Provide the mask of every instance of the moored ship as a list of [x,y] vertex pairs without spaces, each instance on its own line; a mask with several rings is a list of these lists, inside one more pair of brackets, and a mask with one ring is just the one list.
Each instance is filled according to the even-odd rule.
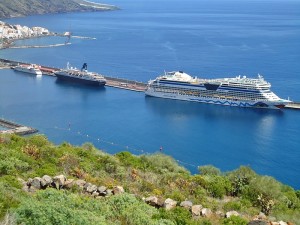
[[34,64],[27,65],[25,64],[22,64],[18,65],[12,68],[16,71],[17,71],[33,74],[38,75],[42,75],[42,71],[40,70],[39,66],[38,66]]
[[97,73],[92,72],[88,72],[86,63],[84,63],[81,70],[74,68],[69,66],[69,62],[66,69],[63,69],[56,72],[55,73],[58,79],[63,80],[80,83],[86,84],[90,85],[103,86],[106,84],[106,79],[101,75]]
[[204,79],[193,77],[181,71],[175,71],[173,72],[168,72],[163,75],[158,77],[154,80],[149,80],[145,94],[149,96],[197,102],[231,106],[246,107],[266,108],[279,109],[292,101],[280,98],[270,90],[271,84],[264,80],[264,78],[260,75],[256,78],[248,78],[245,76],[240,76],[232,78]]

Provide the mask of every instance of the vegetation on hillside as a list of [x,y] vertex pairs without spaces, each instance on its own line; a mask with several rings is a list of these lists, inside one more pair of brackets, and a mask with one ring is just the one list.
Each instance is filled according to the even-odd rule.
[[[101,10],[98,8],[91,7],[96,5],[88,3],[81,4],[86,1],[80,0],[46,0],[48,1],[42,0],[1,0],[0,5],[0,18],[18,17],[22,16],[26,16],[35,14],[58,13],[67,12],[80,11],[84,11]],[[116,9],[116,7],[106,5],[108,9]]]
[[[199,167],[199,174],[192,175],[172,158],[161,153],[136,156],[128,152],[122,152],[112,155],[97,149],[91,144],[87,143],[80,146],[73,146],[67,143],[56,146],[49,142],[45,136],[37,135],[25,138],[14,135],[0,136],[0,221],[6,224],[245,224],[261,211],[278,220],[289,221],[297,224],[300,220],[300,191],[296,191],[290,187],[282,184],[271,177],[258,175],[248,167],[243,166],[236,170],[227,173],[223,173],[211,165]],[[78,189],[64,190],[46,189],[31,193],[23,191],[19,178],[26,180],[37,176],[41,177],[46,174],[52,176],[63,174],[69,178],[82,179],[97,185],[104,185],[108,187],[119,185],[124,187],[127,194],[118,195],[105,198],[97,199],[81,194]],[[193,219],[189,210],[180,207],[167,211],[163,208],[157,209],[148,205],[142,201],[142,197],[147,197],[152,195],[164,198],[171,198],[177,201],[189,200],[196,204],[200,204],[214,212],[236,210],[244,217],[231,217],[227,219],[217,217]]]

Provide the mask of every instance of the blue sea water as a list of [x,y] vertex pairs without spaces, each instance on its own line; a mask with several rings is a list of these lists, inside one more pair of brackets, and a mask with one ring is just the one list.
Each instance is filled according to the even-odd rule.
[[[0,57],[59,67],[64,67],[68,61],[74,66],[80,67],[86,61],[90,70],[113,76],[122,77],[145,82],[154,78],[165,70],[183,70],[195,76],[209,78],[242,75],[255,76],[260,72],[272,85],[272,90],[281,97],[300,102],[300,41],[300,2],[291,0],[285,1],[278,0],[254,1],[215,0],[209,1],[188,0],[184,1],[172,0],[135,1],[131,0],[110,0],[105,3],[118,5],[123,10],[108,12],[71,13],[8,19],[9,23],[30,26],[42,26],[56,32],[70,31],[75,35],[93,37],[97,40],[71,39],[71,45],[55,48],[33,49],[8,49],[0,51]],[[162,145],[164,153],[171,155],[183,165],[196,174],[198,165],[212,164],[224,171],[236,169],[241,165],[249,165],[258,173],[271,176],[297,189],[300,189],[300,130],[300,112],[291,110],[266,110],[228,107],[145,97],[143,93],[139,93],[107,87],[97,88],[58,82],[56,78],[44,76],[40,78],[8,70],[0,70],[0,116],[37,128],[54,142],[58,144],[64,141],[79,145],[85,142],[91,142],[97,147],[111,153],[128,150],[135,154],[158,152]],[[65,39],[57,38],[21,41],[17,44],[31,44],[64,43]]]

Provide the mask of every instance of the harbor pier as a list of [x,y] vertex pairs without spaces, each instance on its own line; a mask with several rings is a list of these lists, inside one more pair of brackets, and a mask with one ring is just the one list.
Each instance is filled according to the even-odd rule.
[[[139,92],[143,92],[146,90],[147,84],[142,82],[130,80],[122,78],[113,77],[104,75],[102,75],[106,80],[106,86],[123,89],[133,91]],[[12,60],[4,59],[0,58],[0,67],[7,68],[17,66],[18,64],[22,64],[29,65],[33,63],[31,63],[21,62]],[[55,72],[61,70],[58,68],[48,66],[40,65],[39,66],[40,70],[42,71],[43,75],[54,76],[55,76]],[[285,109],[291,109],[300,110],[300,102],[291,102],[285,106]]]
[[295,109],[300,110],[300,102],[290,102],[292,103],[288,103],[285,107],[287,109]]
[[[142,82],[130,80],[122,78],[111,77],[111,76],[102,75],[106,80],[107,81],[106,86],[123,89],[139,92],[144,92],[146,89],[147,84]],[[40,65],[39,69],[42,71],[43,75],[54,76],[55,76],[55,72],[61,70],[58,68],[41,65]],[[0,57],[0,64],[6,65],[6,67],[12,67],[16,66],[20,64],[29,65],[33,63],[14,61],[15,60],[1,59]]]
[[0,134],[12,134],[25,135],[34,133],[38,132],[38,130],[33,128],[21,125],[7,120],[1,119],[0,120],[0,126],[1,126],[8,129],[4,130],[0,130]]

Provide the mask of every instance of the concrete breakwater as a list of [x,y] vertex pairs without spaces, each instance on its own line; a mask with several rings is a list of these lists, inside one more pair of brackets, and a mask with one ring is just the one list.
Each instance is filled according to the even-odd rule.
[[2,130],[1,129],[0,134],[13,134],[11,133],[22,135],[30,134],[38,132],[38,130],[33,128],[21,125],[7,120],[1,119],[0,120],[0,126],[7,128],[6,130]]
[[28,45],[20,46],[12,46],[9,48],[15,49],[30,48],[43,48],[54,47],[58,47],[72,44],[70,43],[62,43],[64,44],[59,44],[43,45],[35,45],[37,46],[33,45],[27,46]]

